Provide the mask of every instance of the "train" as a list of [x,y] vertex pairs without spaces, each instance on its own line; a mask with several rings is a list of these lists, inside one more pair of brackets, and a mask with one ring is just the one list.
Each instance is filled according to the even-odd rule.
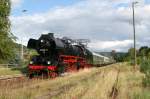
[[96,66],[102,66],[107,64],[111,64],[115,61],[111,58],[109,58],[98,54],[91,51],[81,42],[75,42],[71,39],[67,38],[68,37],[58,38],[54,37],[54,33],[50,33],[46,34],[42,34],[39,38],[40,39],[29,39],[27,46],[27,48],[36,50],[38,54],[39,55],[36,55],[32,56],[28,65],[28,76],[31,78],[35,76],[35,75],[39,76],[39,75],[41,76],[53,78],[62,74],[66,72],[70,72],[77,71],[84,68],[88,68]]

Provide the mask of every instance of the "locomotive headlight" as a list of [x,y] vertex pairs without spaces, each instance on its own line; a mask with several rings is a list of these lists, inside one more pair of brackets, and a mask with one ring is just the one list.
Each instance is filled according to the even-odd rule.
[[41,43],[45,42],[43,41],[45,40],[41,40]]
[[48,66],[50,64],[52,63],[49,61],[47,61]]
[[33,64],[33,61],[30,61],[30,64]]

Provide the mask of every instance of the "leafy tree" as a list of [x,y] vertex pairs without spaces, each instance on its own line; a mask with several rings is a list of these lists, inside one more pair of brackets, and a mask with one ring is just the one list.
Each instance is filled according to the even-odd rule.
[[130,48],[128,51],[128,53],[132,60],[134,57],[134,48]]
[[143,56],[148,56],[149,50],[148,46],[144,46],[140,48],[139,51],[139,56],[145,57]]
[[134,48],[130,48],[128,51],[127,56],[128,54],[128,59],[131,63],[132,65],[134,62]]
[[113,59],[117,62],[124,62],[130,60],[126,58],[128,58],[128,53],[121,52],[117,52],[114,50],[112,50],[111,55]]
[[0,62],[4,62],[4,60],[8,60],[12,58],[14,54],[14,45],[12,37],[13,38],[12,32],[11,34],[10,32],[10,24],[11,26],[9,19],[9,17],[11,9],[11,4],[10,0],[0,0]]

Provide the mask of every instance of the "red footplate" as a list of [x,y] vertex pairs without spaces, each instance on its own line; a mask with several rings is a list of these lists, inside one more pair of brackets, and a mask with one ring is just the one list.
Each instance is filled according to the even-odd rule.
[[54,71],[56,68],[56,66],[53,66],[49,65],[51,66],[47,66],[35,65],[29,65],[29,69],[34,70],[41,70],[46,69]]
[[29,69],[33,70],[37,70],[46,69],[46,67],[45,66],[33,65],[29,65]]

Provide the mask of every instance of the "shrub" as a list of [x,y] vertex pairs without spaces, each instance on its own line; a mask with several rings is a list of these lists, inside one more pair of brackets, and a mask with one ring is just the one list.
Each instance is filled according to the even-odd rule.
[[145,77],[144,77],[142,82],[144,87],[150,87],[150,71],[148,71],[145,75]]
[[147,71],[150,71],[150,60],[149,59],[145,59],[141,61],[140,67],[140,71],[144,73],[147,73]]
[[148,59],[146,59],[142,61],[140,67],[140,71],[144,73],[145,73],[145,77],[143,78],[143,82],[142,82],[144,87],[150,87],[150,60]]

